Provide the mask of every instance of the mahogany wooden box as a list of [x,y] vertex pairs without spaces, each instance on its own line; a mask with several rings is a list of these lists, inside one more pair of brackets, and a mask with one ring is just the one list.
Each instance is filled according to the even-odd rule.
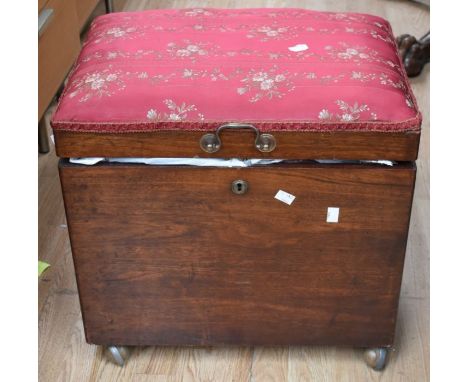
[[[87,342],[111,347],[115,361],[122,364],[119,345],[339,345],[372,348],[369,364],[379,370],[385,365],[387,350],[393,343],[415,177],[421,118],[399,58],[389,23],[371,15],[322,13],[295,9],[281,10],[263,9],[245,10],[183,9],[106,15],[95,21],[60,102],[53,124],[61,180]],[[278,163],[228,167],[118,163],[118,158],[242,158],[279,159]],[[111,158],[91,166],[69,162],[77,157]],[[274,198],[280,190],[294,196],[293,200]]]

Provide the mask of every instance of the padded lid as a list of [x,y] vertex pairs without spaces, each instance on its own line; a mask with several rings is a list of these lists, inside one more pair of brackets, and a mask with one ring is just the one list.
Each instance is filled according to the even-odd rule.
[[129,13],[113,13],[96,18],[63,93],[51,124],[56,132],[71,132],[107,134],[176,131],[181,132],[212,131],[222,124],[230,122],[254,124],[260,131],[297,132],[358,132],[419,133],[421,117],[401,63],[389,23],[381,18],[365,14],[320,12],[287,8],[283,9],[189,9],[157,10]]

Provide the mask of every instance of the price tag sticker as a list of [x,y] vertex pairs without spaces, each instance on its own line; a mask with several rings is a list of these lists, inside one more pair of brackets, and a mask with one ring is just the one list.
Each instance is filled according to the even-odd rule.
[[297,44],[297,45],[289,47],[288,49],[293,52],[299,52],[304,51],[310,48],[308,46],[307,44]]
[[289,205],[291,205],[295,199],[295,196],[286,192],[282,190],[280,190],[276,193],[275,198],[276,199],[280,201]]
[[327,214],[327,220],[326,218],[327,223],[338,223],[339,219],[339,215],[340,209],[337,207],[328,207]]

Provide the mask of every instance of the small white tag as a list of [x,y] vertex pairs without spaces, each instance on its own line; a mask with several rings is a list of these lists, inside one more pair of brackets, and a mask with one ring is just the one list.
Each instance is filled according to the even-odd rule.
[[297,44],[297,45],[289,47],[288,49],[293,52],[298,52],[306,50],[309,48],[307,44]]
[[279,190],[275,196],[275,199],[279,200],[289,205],[291,205],[295,199],[295,196],[284,191],[280,190]]
[[50,136],[50,139],[55,146],[55,141],[54,136],[52,133]]
[[338,223],[339,219],[339,211],[340,209],[336,207],[328,207],[327,216],[327,220],[325,220],[329,223]]

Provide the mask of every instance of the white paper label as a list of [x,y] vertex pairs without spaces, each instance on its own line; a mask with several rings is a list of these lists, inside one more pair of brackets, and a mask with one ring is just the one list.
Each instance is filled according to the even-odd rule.
[[289,205],[291,205],[295,199],[295,196],[284,191],[280,190],[279,190],[275,196],[275,199],[279,200]]
[[288,49],[293,52],[298,52],[307,50],[309,48],[307,44],[297,44],[297,45],[289,47]]
[[325,220],[329,223],[338,223],[339,219],[339,211],[340,209],[336,207],[328,207],[327,216],[327,220]]

